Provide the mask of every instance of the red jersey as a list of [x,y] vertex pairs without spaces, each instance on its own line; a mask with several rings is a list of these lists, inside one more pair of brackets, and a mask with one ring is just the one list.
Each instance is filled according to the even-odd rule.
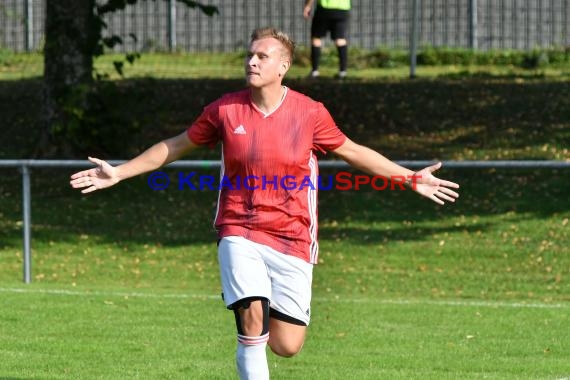
[[206,107],[201,115],[186,132],[193,144],[213,146],[222,141],[222,163],[220,179],[218,206],[214,223],[219,237],[240,236],[255,242],[267,245],[280,252],[298,257],[310,263],[317,263],[318,254],[317,231],[317,200],[318,172],[317,159],[313,151],[335,150],[346,141],[346,137],[338,128],[323,104],[297,92],[286,88],[285,96],[276,110],[266,115],[252,103],[249,89],[225,95]]

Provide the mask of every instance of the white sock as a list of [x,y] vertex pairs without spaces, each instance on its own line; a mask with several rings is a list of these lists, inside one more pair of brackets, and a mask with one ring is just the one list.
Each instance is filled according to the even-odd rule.
[[241,380],[269,380],[269,371],[267,362],[266,349],[269,333],[264,335],[256,337],[250,337],[238,334],[238,343],[236,355],[236,360],[238,372]]

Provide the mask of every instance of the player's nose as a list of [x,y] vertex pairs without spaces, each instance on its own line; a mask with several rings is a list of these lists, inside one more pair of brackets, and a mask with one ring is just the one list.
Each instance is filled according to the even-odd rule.
[[252,57],[247,58],[246,62],[247,66],[255,66],[257,65],[259,61],[257,56],[255,55],[250,56]]

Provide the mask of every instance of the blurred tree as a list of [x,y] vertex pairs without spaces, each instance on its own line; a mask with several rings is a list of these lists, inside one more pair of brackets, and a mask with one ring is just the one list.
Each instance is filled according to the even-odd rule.
[[39,156],[51,156],[55,154],[62,154],[68,157],[72,152],[71,143],[66,143],[66,134],[72,133],[70,124],[72,119],[76,119],[78,115],[72,115],[70,106],[75,103],[74,111],[87,108],[86,94],[92,83],[93,53],[97,44],[97,36],[96,19],[93,11],[96,0],[47,0],[46,8],[44,60],[44,105],[43,114],[44,126],[40,141]]
[[[105,1],[87,0],[46,0],[46,11],[44,61],[44,101],[42,134],[35,156],[47,157],[58,156],[71,157],[87,148],[84,142],[89,140],[89,136],[94,136],[92,128],[97,126],[90,114],[94,99],[99,106],[102,102],[97,100],[96,86],[94,86],[94,75],[93,58],[102,54],[105,47],[112,47],[123,42],[119,36],[103,37],[102,33],[106,26],[103,18],[106,14],[124,9],[128,5],[144,0],[109,0]],[[195,8],[210,16],[218,12],[217,8],[188,0],[176,0],[190,7]],[[126,59],[132,63],[138,54],[127,54]],[[115,67],[120,74],[123,62],[115,62]],[[105,136],[95,133],[100,138]],[[100,106],[96,111],[101,112]]]

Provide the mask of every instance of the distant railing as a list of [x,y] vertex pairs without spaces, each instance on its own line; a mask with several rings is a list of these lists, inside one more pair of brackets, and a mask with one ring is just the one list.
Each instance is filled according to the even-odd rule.
[[[570,0],[416,0],[412,1],[392,0],[354,0],[352,6],[348,34],[350,46],[371,49],[379,47],[407,48],[410,40],[412,13],[417,9],[417,22],[418,42],[420,46],[467,48],[484,50],[495,49],[525,49],[561,47],[570,45]],[[124,41],[114,49],[122,51],[144,51],[227,52],[243,50],[254,27],[270,25],[283,29],[301,46],[309,44],[310,22],[302,17],[303,1],[299,0],[210,0],[202,2],[218,7],[220,14],[210,17],[175,0],[162,1],[139,1],[122,10],[105,16],[105,36],[116,34]],[[0,0],[0,47],[20,52],[41,50],[45,39],[44,30],[45,26],[46,0]]]
[[[22,176],[23,248],[24,252],[23,261],[23,280],[26,284],[31,283],[31,203],[30,168],[90,168],[95,166],[90,162],[85,160],[0,160],[0,168],[19,168]],[[443,161],[443,166],[447,168],[475,169],[492,168],[518,169],[523,168],[570,168],[570,161],[534,160],[523,161],[515,160],[510,161]],[[221,162],[217,160],[180,160],[165,166],[171,168],[220,168]],[[395,161],[400,165],[411,168],[419,168],[431,165],[435,161]],[[350,167],[345,161],[320,161],[319,168],[345,168]],[[116,165],[126,162],[123,160],[109,160],[110,165]]]

